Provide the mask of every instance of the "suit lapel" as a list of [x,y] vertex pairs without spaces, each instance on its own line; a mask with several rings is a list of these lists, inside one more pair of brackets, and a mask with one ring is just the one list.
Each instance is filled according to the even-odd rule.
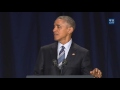
[[52,59],[57,60],[57,44],[59,43],[55,42],[52,46],[50,52],[50,56],[51,54]]
[[[69,51],[66,59],[67,61],[67,65],[70,65],[68,64],[72,62],[70,61],[73,61],[76,55],[76,49],[74,44],[73,41]],[[68,67],[64,67],[63,70],[63,74],[66,72],[67,68]]]

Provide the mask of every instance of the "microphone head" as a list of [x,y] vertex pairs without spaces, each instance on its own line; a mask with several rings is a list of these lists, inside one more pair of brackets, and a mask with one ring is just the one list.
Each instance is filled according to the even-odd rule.
[[57,66],[57,60],[55,59],[53,59],[53,65],[56,66]]
[[65,58],[62,63],[63,65],[67,65],[67,60]]

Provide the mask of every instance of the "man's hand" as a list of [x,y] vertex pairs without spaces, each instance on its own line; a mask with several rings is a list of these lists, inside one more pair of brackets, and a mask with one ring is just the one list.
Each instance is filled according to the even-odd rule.
[[93,69],[91,72],[90,70],[90,74],[96,78],[101,78],[102,76],[102,72],[97,68]]

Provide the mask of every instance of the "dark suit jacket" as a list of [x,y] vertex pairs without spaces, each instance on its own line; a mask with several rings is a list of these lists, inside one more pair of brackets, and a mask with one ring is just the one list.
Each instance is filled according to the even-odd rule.
[[[66,59],[67,63],[64,66],[62,70],[62,74],[65,75],[88,75],[90,74],[90,70],[92,70],[89,54],[89,51],[86,49],[80,46],[73,42],[72,43],[72,44],[69,51]],[[41,47],[39,53],[37,60],[37,62],[35,68],[35,76],[36,74],[39,75],[58,75],[60,74],[60,70],[56,67],[58,66],[53,65],[56,64],[52,61],[57,60],[57,45],[58,43],[56,42],[54,43],[52,43],[52,44]]]

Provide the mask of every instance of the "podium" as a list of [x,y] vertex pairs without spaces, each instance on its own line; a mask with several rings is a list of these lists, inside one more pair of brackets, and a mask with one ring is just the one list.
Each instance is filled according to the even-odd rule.
[[26,78],[95,78],[91,75],[27,75]]

